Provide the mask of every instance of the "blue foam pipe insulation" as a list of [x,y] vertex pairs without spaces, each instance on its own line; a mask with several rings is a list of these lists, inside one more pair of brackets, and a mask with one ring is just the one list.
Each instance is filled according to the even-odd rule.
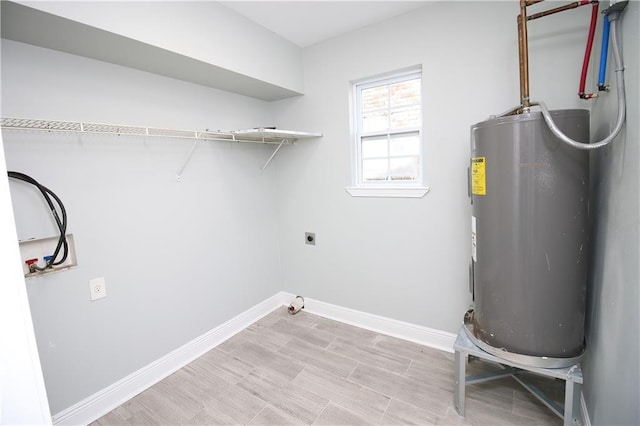
[[610,24],[608,16],[605,13],[604,17],[601,48],[600,64],[598,82],[598,89],[601,91],[606,89],[605,81],[609,39],[609,34]]

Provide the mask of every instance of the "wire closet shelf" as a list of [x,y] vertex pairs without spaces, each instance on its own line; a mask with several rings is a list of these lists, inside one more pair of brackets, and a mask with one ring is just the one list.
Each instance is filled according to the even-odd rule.
[[318,137],[322,134],[265,128],[258,128],[246,130],[218,131],[207,130],[203,131],[196,131],[123,125],[94,123],[20,118],[10,118],[2,117],[0,121],[0,127],[3,129],[57,132],[69,132],[93,134],[130,135],[137,136],[166,137],[197,140],[227,141],[238,142],[274,144],[278,145],[285,144],[292,144],[298,139]]
[[264,170],[270,163],[283,145],[292,145],[296,140],[321,137],[322,134],[266,128],[257,128],[246,130],[224,131],[196,131],[122,125],[35,119],[2,117],[0,121],[0,129],[35,131],[58,132],[68,132],[86,134],[117,135],[175,138],[193,140],[192,146],[182,166],[177,173],[177,180],[181,182],[181,176],[199,141],[219,141],[266,144],[276,145],[276,148],[260,170]]

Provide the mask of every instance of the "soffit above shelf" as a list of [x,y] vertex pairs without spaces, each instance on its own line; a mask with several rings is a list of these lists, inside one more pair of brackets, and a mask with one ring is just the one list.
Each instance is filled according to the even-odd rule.
[[302,95],[301,92],[283,87],[169,50],[88,25],[19,4],[5,0],[1,2],[1,32],[2,38],[68,53],[165,76],[267,101],[274,101]]

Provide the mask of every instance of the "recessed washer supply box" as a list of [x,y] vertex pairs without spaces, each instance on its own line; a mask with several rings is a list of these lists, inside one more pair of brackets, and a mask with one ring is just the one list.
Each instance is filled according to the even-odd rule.
[[[43,271],[39,271],[31,272],[27,263],[28,260],[37,259],[37,265],[43,267],[46,263],[43,257],[52,255],[59,240],[59,236],[44,238],[35,238],[19,241],[19,245],[21,256],[21,262],[25,278],[29,278],[66,270],[77,265],[77,260],[75,250],[75,246],[73,234],[67,234],[66,238],[69,248],[67,258],[62,264],[54,266]],[[59,259],[63,249],[61,248],[58,258]]]

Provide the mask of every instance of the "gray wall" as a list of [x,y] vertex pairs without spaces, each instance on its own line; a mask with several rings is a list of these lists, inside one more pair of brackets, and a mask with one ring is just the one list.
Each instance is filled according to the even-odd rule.
[[[28,173],[58,194],[66,205],[77,248],[78,268],[26,281],[52,414],[56,413],[111,384],[217,326],[281,290],[273,168],[260,172],[273,147],[223,142],[200,143],[178,184],[176,174],[191,147],[190,140],[2,131],[8,169]],[[194,130],[250,128],[272,124],[267,103],[147,73],[19,43],[2,40],[2,116],[117,123]],[[43,202],[29,185],[10,181],[19,239],[53,236],[57,233]],[[107,298],[90,302],[88,280],[102,276],[106,278]]]
[[[323,139],[300,143],[295,151],[288,150],[277,159],[279,238],[283,262],[284,290],[343,306],[449,332],[457,332],[470,299],[468,288],[468,266],[470,255],[470,211],[466,176],[468,163],[470,125],[519,104],[516,17],[519,11],[516,2],[435,2],[413,12],[304,49],[305,97],[277,102],[275,112],[278,125],[286,127],[296,126],[325,133]],[[345,190],[351,181],[350,81],[419,64],[423,67],[425,182],[432,190],[421,199],[352,198]],[[562,17],[557,15],[531,25],[530,32],[532,97],[543,100],[552,108],[589,108],[589,104],[578,99],[577,87],[590,11],[584,7]],[[317,232],[317,246],[307,246],[302,239],[305,231]]]
[[[287,129],[324,132],[325,137],[284,148],[264,173],[258,170],[272,151],[266,147],[217,143],[200,144],[179,184],[174,178],[190,146],[188,141],[3,132],[8,168],[27,172],[55,190],[66,203],[77,245],[79,265],[75,270],[28,281],[29,298],[53,414],[112,383],[281,290],[454,333],[468,304],[467,278],[470,232],[466,177],[470,125],[518,104],[516,2],[433,2],[418,11],[303,49],[305,97],[270,104],[146,73],[11,42],[2,44],[2,115],[105,122],[191,129],[234,129],[273,124]],[[606,422],[620,404],[612,399],[620,389],[612,377],[620,378],[624,391],[634,392],[632,379],[634,354],[630,351],[618,376],[611,376],[610,347],[618,347],[625,338],[613,334],[637,316],[638,251],[637,128],[628,125],[626,141],[601,155],[603,175],[597,213],[606,218],[594,237],[607,251],[594,262],[602,277],[594,282],[605,296],[591,299],[589,344],[597,348],[585,363],[587,403],[594,419]],[[423,64],[425,111],[425,179],[431,190],[423,199],[352,198],[343,189],[350,184],[349,81],[417,64]],[[546,101],[551,108],[591,107],[575,95],[590,12],[586,7],[530,25],[532,98]],[[53,223],[43,221],[42,202],[19,183],[11,182],[20,238],[54,235]],[[107,278],[108,298],[90,303],[87,280],[101,276]],[[625,39],[637,70],[637,3],[633,3],[635,32]],[[317,246],[304,246],[304,231],[317,231]],[[610,120],[604,98],[598,120]],[[635,80],[635,118],[637,114],[637,73],[627,80]]]
[[[277,159],[279,237],[283,262],[284,289],[328,302],[455,333],[468,302],[466,269],[469,255],[469,215],[465,175],[468,158],[468,126],[518,103],[518,90],[515,28],[516,3],[432,3],[419,11],[304,49],[305,97],[278,102],[275,111],[278,125],[301,124],[304,129],[323,131],[324,139],[298,145],[296,152],[288,151]],[[598,220],[593,237],[594,246],[588,308],[588,352],[584,363],[586,402],[593,424],[636,424],[640,416],[638,409],[638,337],[639,333],[638,172],[638,2],[631,2],[625,17],[623,37],[627,67],[628,119],[626,129],[612,147],[594,155],[594,220]],[[417,64],[423,64],[425,111],[425,180],[432,190],[422,199],[379,199],[351,198],[343,189],[350,184],[349,81]],[[602,137],[616,117],[615,90],[594,102],[578,101],[577,88],[590,9],[586,7],[531,23],[529,27],[531,87],[532,99],[545,101],[550,108],[594,108],[593,137]],[[601,25],[599,21],[587,89],[596,88]],[[305,231],[317,231],[317,246],[304,246],[302,236]],[[472,21],[459,19],[464,13],[478,18]]]
[[[640,176],[638,164],[640,160],[639,99],[640,4],[636,1],[629,3],[622,20],[628,117],[625,128],[611,146],[592,154],[592,177],[593,247],[588,299],[587,336],[587,351],[583,366],[585,378],[584,393],[591,421],[595,425],[631,425],[640,422],[640,314],[640,272],[639,231],[640,211],[639,190]],[[602,138],[614,124],[616,111],[614,68],[611,62],[608,71],[608,81],[613,82],[611,96],[602,97],[594,105],[592,126],[596,137]]]

